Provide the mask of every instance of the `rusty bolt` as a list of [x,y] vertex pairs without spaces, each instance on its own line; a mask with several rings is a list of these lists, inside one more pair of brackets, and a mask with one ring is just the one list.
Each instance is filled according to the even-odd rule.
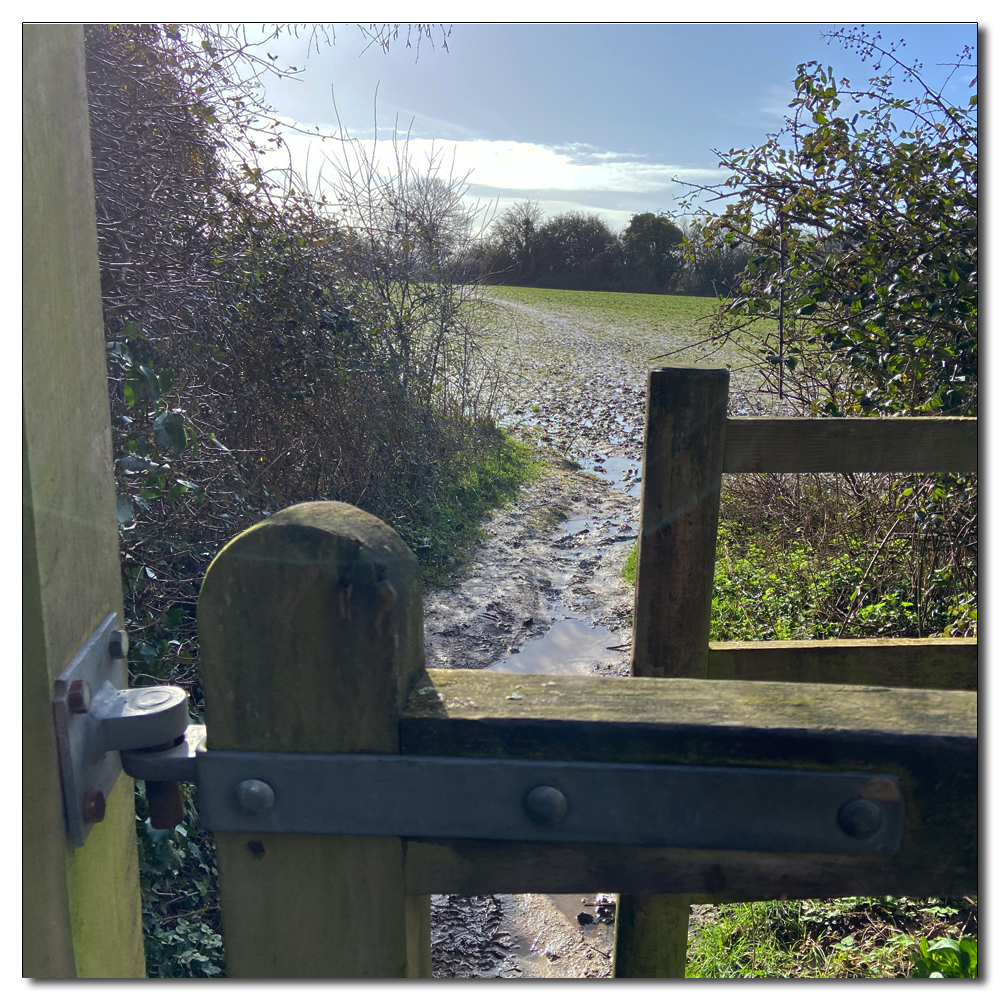
[[184,807],[181,787],[178,782],[145,780],[150,825],[153,829],[162,830],[173,829],[184,820]]
[[127,657],[129,646],[129,640],[126,632],[120,630],[116,630],[111,633],[109,643],[109,653],[112,659],[117,660],[124,659]]
[[105,817],[106,802],[103,793],[99,791],[90,791],[85,793],[83,800],[82,817],[84,822],[92,824],[102,822]]
[[71,682],[69,688],[67,698],[67,704],[71,713],[76,714],[85,714],[89,712],[91,704],[91,690],[89,685],[86,681],[77,679]]

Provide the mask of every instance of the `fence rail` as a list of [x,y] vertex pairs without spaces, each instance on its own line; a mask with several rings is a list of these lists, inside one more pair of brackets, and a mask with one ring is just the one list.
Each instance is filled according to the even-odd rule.
[[790,418],[728,418],[726,422],[723,471],[729,473],[895,472],[899,473],[976,472],[978,467],[978,438],[976,418],[946,417],[917,417],[913,418],[848,418],[844,419]]
[[978,644],[975,638],[939,638],[933,639],[845,639],[817,641],[758,641],[709,643],[707,678],[717,680],[769,681],[886,686],[892,687],[976,691],[978,687]]

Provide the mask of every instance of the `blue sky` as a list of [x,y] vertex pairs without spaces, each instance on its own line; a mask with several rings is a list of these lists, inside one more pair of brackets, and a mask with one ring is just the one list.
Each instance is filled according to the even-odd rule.
[[[420,166],[432,148],[441,155],[443,168],[468,177],[470,198],[502,208],[516,200],[536,199],[547,214],[573,209],[600,213],[617,229],[636,211],[677,211],[676,198],[684,192],[674,178],[705,184],[723,179],[712,151],[758,143],[779,126],[795,91],[792,84],[798,63],[814,59],[833,66],[837,76],[860,82],[872,74],[856,55],[822,37],[834,24],[453,24],[444,49],[436,32],[433,47],[423,41],[418,58],[400,39],[386,55],[373,46],[362,54],[365,43],[355,25],[338,26],[335,46],[323,45],[306,56],[308,32],[270,44],[267,51],[306,69],[299,81],[270,82],[267,97],[282,119],[336,132],[339,111],[340,131],[368,141],[374,134],[376,95],[379,140],[388,139],[394,124],[411,135],[410,154]],[[950,62],[964,45],[977,43],[975,24],[893,24],[868,25],[887,41],[906,40],[904,56],[920,59],[929,82],[940,83],[947,71],[936,64]],[[325,148],[333,154],[338,143],[311,144],[308,176],[315,184]],[[303,172],[309,143],[294,136],[288,141],[294,167]],[[954,78],[949,91],[955,101],[967,101],[971,71]]]

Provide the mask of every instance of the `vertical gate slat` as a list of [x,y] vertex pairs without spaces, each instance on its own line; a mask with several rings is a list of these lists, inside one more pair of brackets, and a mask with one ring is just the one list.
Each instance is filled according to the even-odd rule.
[[[206,575],[199,600],[198,619],[210,749],[298,752],[357,752],[398,753],[398,717],[413,682],[423,669],[423,634],[419,565],[395,532],[374,517],[342,503],[319,502],[294,506],[240,535],[219,553]],[[236,977],[380,978],[429,974],[429,899],[404,896],[403,851],[399,838],[220,833],[216,833],[227,972]]]
[[[648,382],[631,671],[634,677],[707,677],[712,590],[724,451],[729,372],[722,368],[682,365],[651,367]],[[634,896],[621,894],[616,919],[614,975],[620,978],[684,978],[690,898],[683,896]]]

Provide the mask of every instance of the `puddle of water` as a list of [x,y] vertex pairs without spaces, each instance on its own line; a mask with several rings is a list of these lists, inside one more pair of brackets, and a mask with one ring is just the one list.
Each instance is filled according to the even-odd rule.
[[613,486],[635,497],[639,497],[640,493],[641,473],[641,461],[622,457],[610,456],[598,462],[591,456],[580,460],[582,466],[591,472],[611,482]]
[[498,672],[550,674],[589,674],[595,662],[606,662],[617,655],[606,647],[620,645],[620,638],[603,626],[597,625],[592,626],[585,621],[573,618],[566,618],[556,622],[545,635],[527,644],[523,649],[497,664],[492,665],[488,669]]

